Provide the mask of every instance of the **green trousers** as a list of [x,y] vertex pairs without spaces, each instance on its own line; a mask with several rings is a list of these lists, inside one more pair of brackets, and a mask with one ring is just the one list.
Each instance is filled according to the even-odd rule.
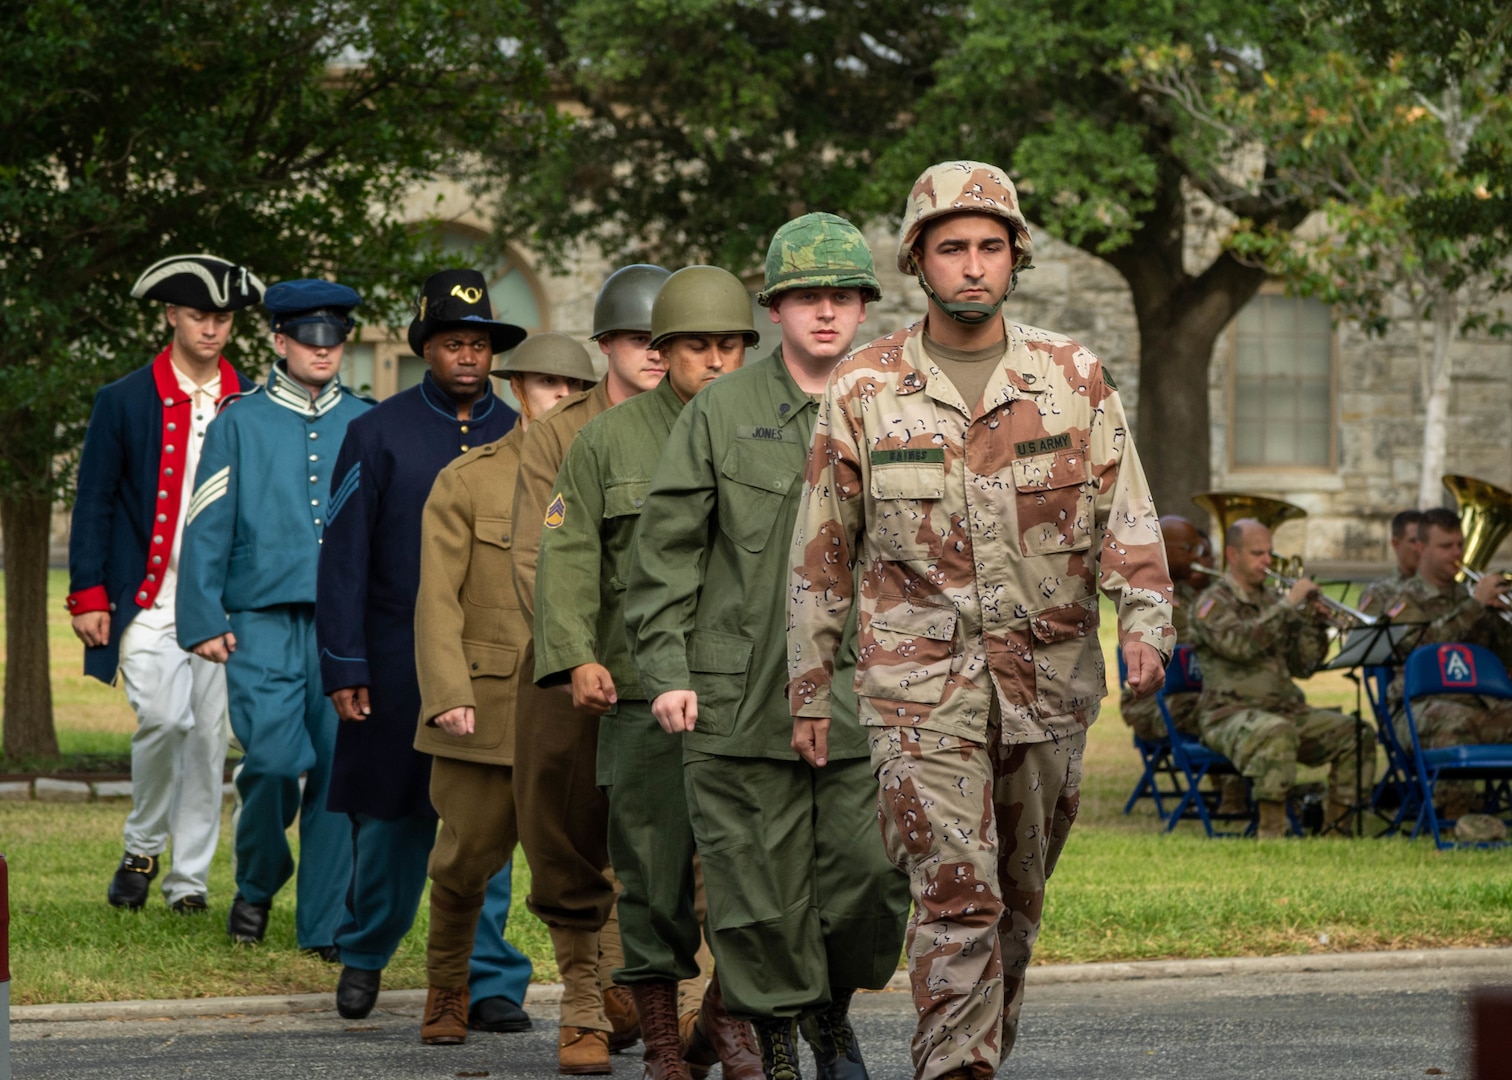
[[645,701],[621,701],[601,719],[598,775],[609,796],[608,841],[610,861],[622,886],[617,906],[626,965],[614,974],[615,983],[630,984],[652,980],[686,980],[699,974],[700,927],[695,907],[694,838],[684,795],[681,739],[663,732]]
[[703,870],[708,904],[708,930],[726,1006],[735,1018],[749,1020],[797,1017],[829,1004],[832,988],[882,988],[898,968],[910,900],[908,879],[890,864],[879,829],[877,787],[867,758],[833,761],[818,770],[800,761],[687,753],[684,768],[688,806]]

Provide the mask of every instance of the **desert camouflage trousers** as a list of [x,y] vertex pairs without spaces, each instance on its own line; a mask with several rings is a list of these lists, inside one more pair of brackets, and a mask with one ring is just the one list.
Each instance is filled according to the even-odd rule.
[[962,1068],[979,1080],[990,1078],[1013,1047],[1022,1002],[1024,979],[1040,926],[1045,888],[1077,814],[1085,733],[1058,741],[1003,746],[996,727],[989,726],[987,745],[939,733],[896,727],[871,730],[872,765],[877,777],[884,838],[890,859],[909,876],[914,907],[905,942],[918,1023],[911,1046],[916,1079],[928,1080]]
[[[1329,775],[1329,799],[1346,805],[1356,802],[1356,730],[1353,718],[1332,710],[1311,709],[1294,716],[1253,709],[1243,709],[1215,721],[1202,722],[1202,743],[1231,760],[1238,772],[1252,782],[1252,797],[1258,801],[1285,801],[1294,784],[1298,763],[1310,766],[1332,765]],[[1365,752],[1359,779],[1362,791],[1369,791],[1374,781],[1376,740],[1373,730],[1366,727],[1359,740]]]
[[[1421,744],[1426,750],[1459,745],[1498,744],[1512,742],[1512,701],[1491,700],[1484,703],[1473,697],[1454,695],[1417,699],[1414,704],[1414,716]],[[1473,804],[1477,783],[1473,781],[1451,781],[1436,784],[1437,801],[1447,807],[1457,808]],[[1411,753],[1411,742],[1404,710],[1396,713],[1395,724],[1399,743]]]

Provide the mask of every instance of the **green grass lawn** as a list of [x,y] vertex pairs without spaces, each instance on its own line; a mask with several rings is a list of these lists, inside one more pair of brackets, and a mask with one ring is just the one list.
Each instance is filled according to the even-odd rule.
[[[1114,697],[1088,737],[1081,815],[1052,882],[1036,960],[1041,963],[1285,954],[1347,950],[1501,945],[1512,942],[1512,851],[1436,851],[1429,842],[1382,839],[1269,843],[1202,839],[1195,823],[1183,823],[1171,836],[1161,832],[1148,802],[1126,818],[1121,807],[1138,774],[1138,764]],[[275,904],[267,942],[256,948],[232,947],[224,932],[225,911],[232,893],[227,828],[212,873],[212,912],[205,917],[173,917],[157,895],[140,914],[113,911],[104,901],[105,887],[120,853],[120,828],[127,808],[119,803],[72,805],[0,802],[0,847],[11,863],[13,1001],[18,1004],[186,996],[333,991],[338,969],[299,954],[294,942],[292,887]],[[120,690],[98,687],[77,676],[79,653],[60,603],[55,603],[52,638],[60,740],[68,749],[125,754],[133,721]],[[539,979],[555,977],[545,928],[517,901],[507,935],[534,960]],[[389,988],[424,986],[425,904],[416,925],[384,976]],[[1309,696],[1319,704],[1353,708],[1354,688],[1339,675],[1321,675],[1308,682]],[[515,860],[516,901],[528,892],[529,869]],[[64,579],[55,574],[52,589],[61,600]]]

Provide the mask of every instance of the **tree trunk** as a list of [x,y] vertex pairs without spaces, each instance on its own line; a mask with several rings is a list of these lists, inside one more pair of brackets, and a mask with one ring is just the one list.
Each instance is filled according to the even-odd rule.
[[47,619],[47,580],[52,502],[45,494],[0,494],[0,527],[3,531],[3,552],[5,583],[5,635],[6,658],[3,703],[3,753],[9,760],[58,755],[51,691]]
[[1447,439],[1447,426],[1451,388],[1451,371],[1450,354],[1457,315],[1457,306],[1453,297],[1446,297],[1434,305],[1432,353],[1426,383],[1422,466],[1417,507],[1425,509],[1442,505]]

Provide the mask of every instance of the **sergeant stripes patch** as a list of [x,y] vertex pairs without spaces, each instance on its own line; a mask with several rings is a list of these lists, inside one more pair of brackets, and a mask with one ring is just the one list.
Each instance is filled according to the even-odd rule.
[[353,465],[331,497],[326,518],[327,527],[334,521],[346,502],[355,491],[359,483],[361,467],[361,462],[359,461]]
[[185,526],[190,525],[200,513],[226,494],[229,489],[231,467],[227,465],[215,473],[199,486],[192,496],[185,519]]

